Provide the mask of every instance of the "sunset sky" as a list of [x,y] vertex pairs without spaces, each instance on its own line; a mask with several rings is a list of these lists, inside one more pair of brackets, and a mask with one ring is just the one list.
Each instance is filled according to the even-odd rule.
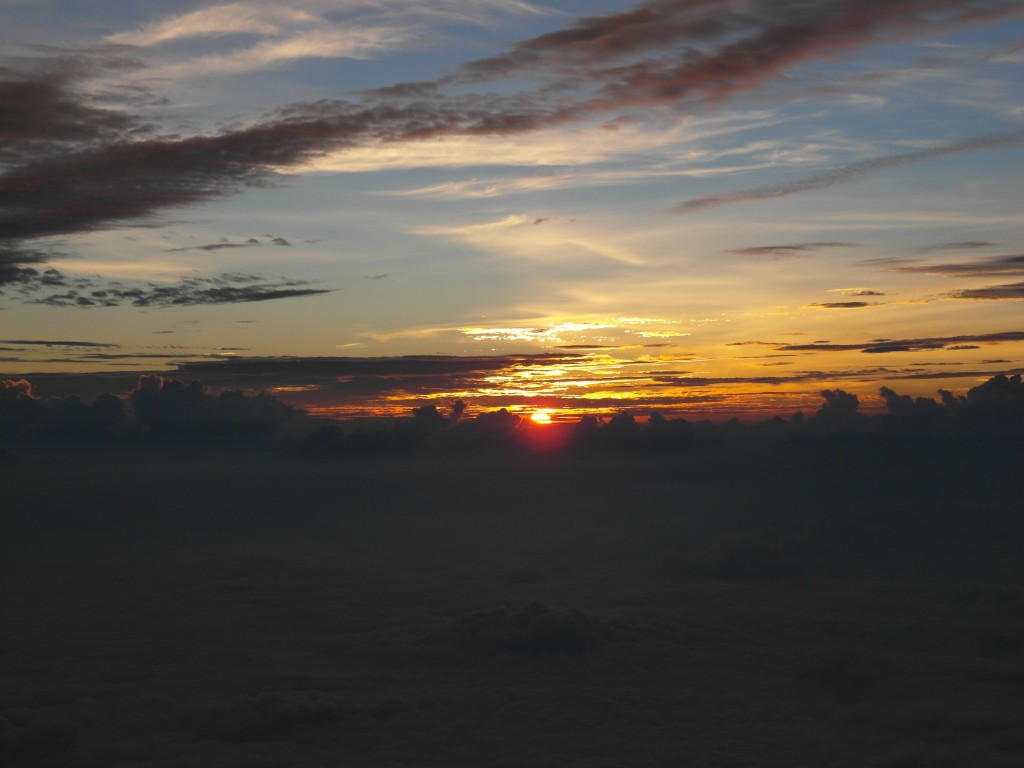
[[353,416],[463,398],[474,408],[555,409],[556,415],[663,407],[687,414],[762,416],[816,407],[821,389],[841,387],[873,405],[880,385],[911,395],[964,390],[996,374],[1024,370],[1024,3],[1019,0],[616,0],[298,0],[275,2],[0,0],[0,378],[29,378],[40,395],[126,390],[141,370],[223,386],[267,389],[319,413]]

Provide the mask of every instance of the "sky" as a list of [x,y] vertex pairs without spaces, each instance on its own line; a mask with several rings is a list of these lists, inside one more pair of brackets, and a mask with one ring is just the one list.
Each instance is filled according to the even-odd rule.
[[1024,369],[1024,90],[1024,2],[1017,0],[652,0],[643,3],[494,0],[295,0],[291,2],[0,0],[0,378],[29,378],[40,395],[128,390],[141,371],[269,392],[323,415],[386,414],[462,398],[473,408],[548,409],[556,416],[661,408],[686,415],[760,417],[817,407],[822,389],[841,388],[877,407],[880,386],[925,397]]

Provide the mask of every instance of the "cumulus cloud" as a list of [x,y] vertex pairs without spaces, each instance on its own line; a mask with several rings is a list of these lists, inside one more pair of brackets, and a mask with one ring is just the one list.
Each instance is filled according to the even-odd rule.
[[732,203],[748,202],[780,198],[843,184],[869,174],[935,158],[968,152],[1011,147],[1024,144],[1024,131],[971,138],[926,149],[865,159],[819,173],[801,177],[786,182],[730,192],[703,196],[691,199],[669,209],[668,213],[679,214],[696,213]]

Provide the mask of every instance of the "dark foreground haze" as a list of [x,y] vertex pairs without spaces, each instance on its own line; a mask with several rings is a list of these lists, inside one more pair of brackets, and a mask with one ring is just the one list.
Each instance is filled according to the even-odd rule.
[[1024,452],[1017,436],[824,436],[796,439],[695,442],[680,450],[420,451],[393,453],[289,453],[255,444],[204,448],[201,441],[71,448],[41,444],[11,451],[0,468],[3,608],[0,744],[4,765],[17,766],[502,766],[842,766],[1011,768],[1023,755],[1024,573],[1020,473]]

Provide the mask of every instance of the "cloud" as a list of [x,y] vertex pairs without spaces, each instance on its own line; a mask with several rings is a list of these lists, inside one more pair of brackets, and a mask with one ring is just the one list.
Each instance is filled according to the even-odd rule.
[[[996,19],[1019,11],[1019,4],[1005,0],[931,0],[923,10],[917,0],[881,2],[765,0],[723,9],[721,3],[653,0],[630,11],[584,19],[564,29],[514,45],[506,54],[467,64],[451,76],[423,86],[433,95],[423,100],[421,87],[410,100],[394,89],[352,99],[288,105],[261,119],[196,136],[136,134],[142,123],[134,116],[98,110],[67,85],[79,64],[54,60],[44,76],[3,78],[18,95],[6,98],[2,131],[35,151],[15,155],[18,161],[0,179],[0,280],[11,282],[19,268],[39,261],[38,240],[89,232],[124,223],[153,223],[155,215],[279,181],[281,169],[312,166],[327,153],[431,139],[515,136],[581,122],[636,106],[681,103],[692,96],[720,99],[812,58],[898,35]],[[261,42],[248,50],[176,64],[184,75],[216,67],[237,70],[310,56],[365,55],[395,42],[395,29],[330,27]],[[735,200],[778,196],[834,184],[867,172],[952,153],[1021,143],[1022,134],[971,139],[931,149],[863,161],[781,186],[689,201],[676,212],[698,210]],[[276,24],[293,12],[265,10],[231,22],[226,11],[208,8],[139,30],[136,42],[151,43]],[[543,73],[576,90],[541,85],[532,91],[444,92],[445,86],[526,73]],[[519,2],[511,7],[521,13],[538,10]],[[59,151],[52,150],[47,137],[60,139]],[[43,117],[55,113],[61,115],[53,126]],[[40,106],[22,111],[21,103]]]
[[19,74],[0,69],[0,77],[6,75],[8,79],[0,79],[0,169],[68,149],[79,150],[85,147],[129,139],[145,132],[146,126],[141,120],[128,114],[99,108],[87,104],[75,86],[75,80],[88,65],[76,60],[58,61],[50,62],[39,71]]
[[879,40],[960,23],[974,23],[1020,12],[1014,2],[932,0],[924,5],[914,0],[894,0],[885,3],[850,0],[823,0],[810,4],[796,0],[757,0],[737,5],[696,0],[692,2],[647,1],[628,11],[581,19],[570,27],[520,42],[504,53],[463,65],[450,79],[459,82],[476,82],[535,73],[599,82],[601,94],[588,106],[599,107],[677,102],[696,95],[715,100],[757,85],[802,62]]
[[133,287],[117,282],[99,287],[97,282],[88,283],[86,288],[74,288],[62,293],[50,294],[41,298],[33,299],[32,303],[63,307],[95,308],[128,305],[138,307],[160,307],[244,303],[314,296],[332,292],[333,289],[311,288],[309,281],[287,280],[273,280],[257,275],[237,273],[225,273],[217,276],[187,276],[172,284],[150,283]]
[[254,238],[251,238],[243,243],[223,242],[213,243],[195,246],[186,246],[169,249],[169,252],[182,252],[195,250],[206,251],[214,251],[228,249],[232,249],[261,246],[262,244]]
[[837,293],[843,296],[854,297],[863,297],[882,296],[887,295],[883,292],[870,289],[858,288],[849,288],[847,289],[830,289],[829,293]]
[[495,0],[472,0],[468,2],[451,2],[447,0],[436,0],[427,6],[409,1],[347,0],[324,3],[313,0],[299,0],[287,9],[274,4],[255,2],[238,2],[219,5],[151,22],[133,30],[113,34],[106,38],[108,42],[136,46],[151,46],[198,38],[239,35],[279,36],[297,28],[330,25],[333,14],[371,11],[381,17],[405,18],[414,15],[490,25],[492,12],[515,13],[525,15],[550,15],[552,11],[524,2],[499,2]]
[[957,299],[986,300],[1015,300],[1024,299],[1024,282],[971,289],[961,289],[947,294],[950,298]]
[[839,185],[869,174],[935,158],[967,152],[1018,146],[1024,143],[1024,131],[971,138],[927,149],[866,159],[786,182],[727,193],[708,195],[691,199],[669,209],[667,213],[680,214],[696,213],[732,203],[774,199]]
[[943,264],[909,265],[892,267],[889,271],[904,273],[918,273],[949,277],[980,277],[1024,275],[1024,253],[995,256],[970,262],[958,262]]
[[722,252],[736,255],[778,258],[791,258],[803,255],[808,252],[826,248],[845,248],[862,247],[859,243],[836,242],[811,242],[780,245],[758,246],[727,250]]
[[153,68],[145,71],[146,78],[178,80],[207,75],[214,71],[220,76],[264,69],[303,59],[316,58],[338,58],[367,59],[377,53],[402,47],[410,41],[405,31],[385,27],[377,28],[329,27],[298,32],[284,38],[266,40],[250,47],[225,54],[213,54],[186,59],[182,61]]
[[922,251],[962,250],[992,247],[996,246],[996,243],[985,241],[962,241],[958,242],[949,242],[932,244],[918,249]]
[[117,344],[83,341],[55,340],[15,340],[3,339],[0,343],[31,346],[62,347],[87,347],[116,348],[121,346]]
[[837,302],[817,303],[805,305],[805,308],[847,309],[862,308],[873,306],[879,306],[880,304],[876,302],[848,301],[850,302]]
[[610,643],[618,642],[631,636],[630,628],[623,622],[596,614],[588,614],[578,609],[557,609],[540,602],[534,602],[515,610],[502,606],[468,612],[453,619],[448,629],[448,636],[452,643],[471,652],[489,655],[583,654],[594,651]]
[[186,38],[246,34],[268,35],[280,32],[283,25],[315,21],[316,17],[305,11],[272,6],[264,6],[248,3],[227,3],[150,23],[136,30],[118,33],[107,37],[108,42],[136,46],[149,46]]
[[845,344],[819,343],[788,345],[780,345],[775,348],[780,351],[859,351],[869,353],[880,353],[944,349],[963,349],[968,348],[959,345],[971,343],[995,343],[1024,341],[1024,331],[1012,331],[983,334],[943,337],[932,337],[896,340],[888,339],[879,339],[859,344]]

